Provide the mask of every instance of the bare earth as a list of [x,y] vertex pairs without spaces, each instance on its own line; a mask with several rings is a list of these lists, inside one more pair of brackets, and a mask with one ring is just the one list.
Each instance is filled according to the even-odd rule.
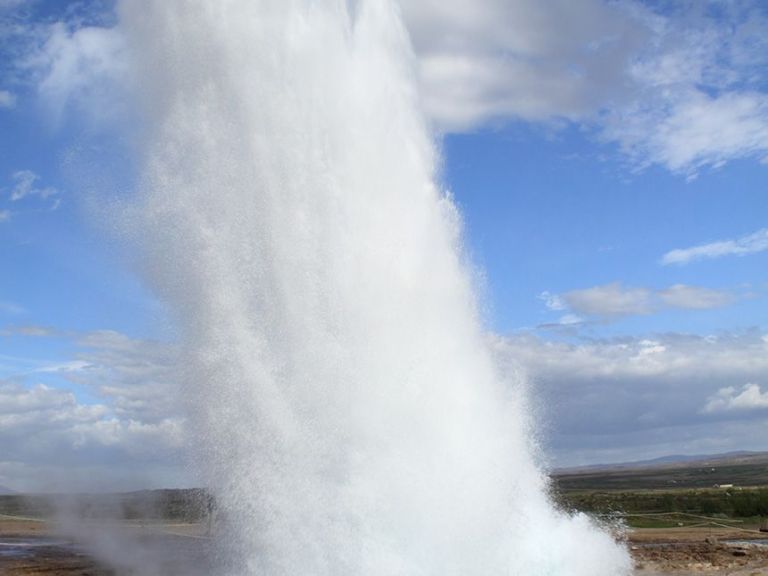
[[[738,540],[763,538],[768,544],[768,534],[736,532],[726,529],[698,528],[677,528],[673,529],[637,529],[628,533],[628,545],[635,560],[636,576],[768,576],[768,546],[733,543]],[[100,564],[75,543],[57,535],[54,528],[42,522],[0,519],[0,574],[10,576],[119,576],[130,572],[114,570]],[[203,530],[201,526],[169,526],[135,527],[147,540],[160,541],[160,547],[169,546],[180,551],[180,556],[199,551]],[[172,574],[177,570],[169,569],[160,573]],[[189,573],[182,569],[177,573]]]
[[694,575],[729,576],[768,576],[768,546],[744,542],[758,539],[768,545],[768,535],[751,532],[736,531],[723,528],[695,528],[656,529],[636,529],[630,532],[628,544],[636,564],[636,575],[641,576],[690,576]]

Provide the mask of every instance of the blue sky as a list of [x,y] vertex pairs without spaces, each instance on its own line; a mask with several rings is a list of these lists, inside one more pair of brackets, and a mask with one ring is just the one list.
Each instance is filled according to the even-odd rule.
[[[488,332],[499,353],[526,368],[547,425],[542,432],[551,462],[560,465],[629,460],[670,454],[768,449],[768,206],[768,67],[768,11],[758,2],[578,2],[411,0],[402,3],[405,22],[412,36],[423,101],[442,155],[442,182],[464,214],[466,248],[475,266]],[[132,182],[134,162],[129,127],[133,114],[120,30],[110,2],[0,1],[0,244],[0,446],[0,483],[23,489],[51,489],[51,483],[91,481],[95,469],[103,482],[127,487],[185,482],[178,455],[183,444],[183,420],[170,401],[174,385],[174,330],[162,307],[141,282],[141,265],[117,223]]]
[[765,302],[757,295],[764,291],[766,252],[740,257],[725,257],[679,265],[665,265],[660,261],[668,251],[746,235],[764,227],[767,204],[764,194],[767,174],[763,165],[748,161],[736,161],[716,170],[710,170],[691,181],[654,166],[636,174],[617,164],[616,151],[596,144],[577,131],[567,130],[552,137],[528,128],[511,127],[502,131],[449,137],[444,146],[446,178],[465,216],[470,248],[476,262],[487,272],[492,326],[497,331],[508,332],[558,321],[558,310],[549,310],[539,296],[545,292],[556,294],[613,283],[656,290],[679,284],[721,291],[734,297],[732,304],[704,310],[671,309],[619,319],[600,327],[598,333],[627,333],[667,331],[716,332],[720,330],[765,326]]

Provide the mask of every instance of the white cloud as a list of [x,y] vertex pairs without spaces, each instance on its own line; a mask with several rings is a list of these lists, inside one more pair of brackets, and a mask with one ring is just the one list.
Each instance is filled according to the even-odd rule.
[[768,95],[765,91],[765,74],[768,22],[765,11],[755,2],[719,4],[717,11],[710,11],[711,3],[689,3],[655,18],[653,42],[633,60],[629,73],[636,92],[634,97],[616,105],[607,107],[598,125],[604,139],[617,143],[641,167],[654,163],[663,165],[673,171],[694,177],[703,166],[717,167],[730,160],[745,157],[762,158],[768,150]]
[[768,43],[768,22],[759,4],[748,2],[719,5],[717,17],[707,12],[707,3],[690,3],[656,12],[640,1],[610,2],[587,0],[582,2],[521,0],[414,0],[403,4],[404,15],[415,45],[426,110],[442,130],[460,132],[506,120],[552,123],[562,119],[593,129],[603,141],[617,144],[640,167],[658,163],[673,171],[693,176],[704,166],[716,166],[738,157],[764,157],[768,151],[768,95],[765,90]]
[[539,121],[555,117],[582,118],[597,111],[603,100],[617,97],[624,89],[622,80],[630,57],[648,38],[648,26],[629,9],[597,0],[585,0],[577,4],[564,0],[544,3],[533,0],[487,0],[483,2],[468,0],[421,0],[403,3],[403,12],[419,58],[419,70],[424,89],[426,108],[439,127],[451,131],[461,131],[499,119],[512,118]]
[[[155,472],[164,477],[173,477],[176,484],[184,479],[181,459],[184,453],[184,419],[180,411],[180,398],[176,385],[177,362],[174,347],[166,344],[133,339],[113,331],[102,331],[79,335],[68,335],[79,351],[74,358],[63,361],[43,363],[17,375],[15,381],[0,381],[0,445],[4,446],[0,459],[0,470],[20,469],[18,477],[11,477],[6,481],[17,489],[84,489],[99,485],[119,470],[132,480],[119,484],[127,488],[136,488],[151,482]],[[38,383],[34,379],[52,376],[92,400],[84,401],[71,390]],[[63,337],[62,332],[32,329],[22,331],[27,336],[41,337],[52,336]],[[31,471],[43,469],[57,472],[38,479]],[[145,472],[138,475],[134,473],[138,468]],[[18,327],[13,333],[22,334]]]
[[6,222],[10,221],[11,215],[10,211],[6,209],[7,210],[0,210],[0,223]]
[[[558,295],[546,292],[539,296],[550,310],[562,311],[566,309],[570,312],[561,319],[560,324],[573,324],[582,321],[584,316],[610,320],[626,316],[652,314],[668,308],[687,309],[711,309],[727,306],[736,300],[731,292],[681,284],[677,284],[660,290],[638,287],[627,287],[618,282],[571,291]],[[559,307],[552,308],[552,303]]]
[[133,339],[114,331],[99,331],[90,333],[80,338],[77,343],[82,349],[75,360],[82,363],[82,369],[65,374],[69,380],[90,389],[100,397],[107,399],[115,413],[122,418],[147,422],[155,422],[171,417],[180,418],[180,405],[176,387],[178,366],[175,347],[157,342]]
[[758,384],[748,383],[739,392],[735,387],[730,386],[719,389],[717,393],[708,398],[707,402],[704,408],[704,413],[712,413],[743,410],[747,410],[764,409],[768,408],[768,390],[764,394]]
[[544,291],[537,297],[544,301],[546,306],[550,310],[557,311],[561,311],[567,308],[561,297],[556,294],[553,294],[548,291]]
[[123,89],[128,77],[127,63],[124,53],[124,43],[119,29],[94,26],[87,26],[72,28],[60,22],[49,27],[47,41],[28,63],[39,77],[37,84],[38,92],[53,114],[55,123],[63,120],[65,111],[72,105],[86,118],[93,120],[96,125],[108,123],[122,114],[125,104]]
[[583,322],[583,318],[575,314],[569,314],[562,315],[558,321],[558,324],[564,326],[571,326],[579,324]]
[[[0,72],[7,88],[15,91],[36,94],[48,113],[48,119],[56,129],[75,115],[78,127],[85,125],[90,129],[111,128],[115,120],[122,119],[127,106],[126,89],[130,81],[120,27],[115,25],[116,16],[113,3],[71,2],[43,20],[22,8],[0,22],[0,45],[4,57],[0,65]],[[16,97],[13,93],[7,92],[8,104],[12,105]],[[57,14],[61,21],[51,21]]]
[[768,250],[768,228],[764,228],[754,233],[735,239],[718,241],[689,248],[672,250],[664,255],[661,260],[663,265],[678,264],[686,264],[692,261],[715,258],[734,255],[741,256],[758,253]]
[[[118,417],[106,404],[85,404],[78,401],[72,392],[41,385],[25,386],[15,383],[0,381],[0,443],[3,447],[0,463],[0,469],[16,464],[25,467],[48,467],[52,473],[45,477],[27,478],[24,485],[21,478],[8,478],[9,483],[19,490],[65,490],[93,488],[103,482],[101,475],[116,470],[128,470],[139,467],[147,468],[148,473],[155,466],[165,469],[170,461],[178,462],[183,443],[183,421],[171,417],[151,422]],[[90,478],[81,478],[78,484],[73,483],[71,476],[78,476],[78,469],[88,467],[92,474]]]
[[650,314],[653,310],[652,293],[649,289],[625,287],[616,282],[610,284],[579,290],[570,291],[562,295],[562,299],[574,312],[593,316],[612,317]]
[[[403,15],[412,38],[424,109],[440,132],[462,132],[513,120],[551,125],[578,124],[602,141],[617,145],[640,168],[656,163],[692,177],[701,169],[744,157],[765,158],[768,154],[768,94],[765,89],[768,64],[768,20],[757,2],[718,4],[718,16],[711,16],[704,3],[689,3],[656,11],[638,0],[617,2],[553,0],[410,0],[402,4]],[[131,82],[125,40],[119,27],[107,27],[71,17],[69,22],[31,26],[20,37],[17,83],[32,83],[58,123],[67,117],[66,111],[73,108],[97,126],[125,117],[127,106],[126,92]]]
[[16,98],[14,94],[6,90],[0,90],[0,109],[7,108],[13,108],[16,103]]
[[711,289],[680,284],[676,284],[658,293],[661,300],[666,306],[685,309],[709,309],[723,307],[730,304],[734,301],[734,297],[730,294],[726,292]]
[[[567,380],[572,377],[588,379],[599,377],[609,377],[617,380],[672,375],[677,379],[706,377],[725,378],[734,374],[761,375],[768,371],[768,343],[759,334],[751,333],[707,337],[679,334],[671,334],[640,338],[619,338],[580,343],[554,342],[543,340],[533,335],[525,335],[500,339],[500,345],[538,376],[544,376],[554,381]],[[697,386],[692,379],[690,386]]]
[[[668,333],[650,336],[569,342],[546,341],[529,333],[495,339],[495,350],[505,362],[517,362],[532,380],[532,393],[539,408],[538,418],[544,423],[547,443],[561,465],[635,459],[673,453],[714,452],[741,449],[767,449],[768,445],[764,432],[768,419],[767,411],[735,409],[768,400],[768,394],[753,388],[722,393],[733,382],[760,382],[768,378],[768,339],[764,333],[752,331],[746,333],[703,336]],[[702,407],[714,399],[735,403],[734,409],[703,411]]]
[[45,365],[39,368],[32,370],[33,373],[61,373],[78,372],[89,368],[91,365],[87,362],[79,360],[72,361],[69,361]]
[[[503,366],[521,365],[532,378],[534,399],[547,409],[537,414],[549,424],[548,443],[561,465],[605,459],[629,459],[690,450],[692,437],[702,450],[733,449],[756,446],[740,444],[744,438],[760,438],[753,430],[767,424],[756,410],[701,411],[703,405],[731,382],[759,382],[768,377],[768,335],[756,332],[705,337],[675,334],[570,343],[545,341],[529,333],[494,340],[494,347]],[[86,488],[123,477],[122,487],[134,488],[161,478],[177,484],[186,478],[179,461],[184,452],[185,425],[177,379],[179,357],[173,345],[134,339],[110,330],[71,336],[79,351],[72,359],[42,366],[98,400],[84,403],[71,391],[34,383],[41,370],[28,372],[27,383],[0,381],[0,473],[4,483],[19,489]],[[721,436],[735,427],[748,435],[731,434],[731,444],[725,446]],[[140,478],[132,475],[138,470],[144,471]]]
[[40,187],[35,184],[40,180],[40,176],[29,170],[22,170],[14,173],[12,176],[14,183],[10,196],[10,201],[15,202],[30,197],[36,196],[44,200],[59,193],[58,189],[51,187]]
[[674,172],[682,172],[694,176],[703,166],[719,166],[734,158],[763,156],[768,150],[768,95],[754,92],[730,92],[712,96],[697,90],[692,90],[664,109],[644,109],[636,106],[623,114],[621,124],[609,128],[606,135],[619,141],[625,152],[642,164],[658,163],[666,166]]

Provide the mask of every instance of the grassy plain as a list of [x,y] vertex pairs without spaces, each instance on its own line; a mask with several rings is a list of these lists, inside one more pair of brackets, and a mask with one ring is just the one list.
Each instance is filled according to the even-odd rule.
[[723,458],[687,463],[674,463],[645,467],[620,467],[564,471],[553,475],[553,490],[556,497],[565,508],[603,516],[623,516],[630,527],[647,527],[690,526],[706,520],[730,524],[735,523],[761,524],[761,518],[768,518],[768,455],[761,454],[729,458]]

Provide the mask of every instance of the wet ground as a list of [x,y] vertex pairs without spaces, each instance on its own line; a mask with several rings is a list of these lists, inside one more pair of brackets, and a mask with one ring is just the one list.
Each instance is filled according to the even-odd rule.
[[96,524],[78,527],[78,535],[74,537],[63,536],[68,532],[73,533],[64,526],[25,521],[0,521],[0,575],[5,576],[211,576],[209,540],[199,533],[203,527],[192,525],[121,525]]
[[[60,536],[61,528],[38,522],[0,520],[0,576],[216,576],[211,564],[210,541],[204,536],[204,527],[197,525],[96,525],[80,527],[82,541]],[[768,535],[709,529],[646,529],[632,531],[628,536],[628,544],[636,563],[636,576],[768,576]]]

